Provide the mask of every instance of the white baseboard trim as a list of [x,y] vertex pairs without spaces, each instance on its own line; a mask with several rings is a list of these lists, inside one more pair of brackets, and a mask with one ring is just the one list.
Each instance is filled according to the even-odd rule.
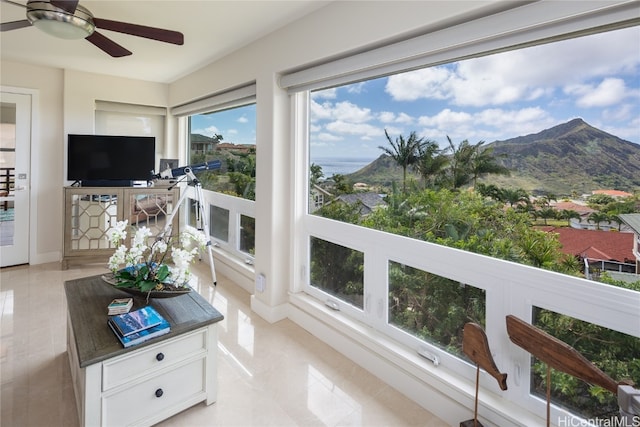
[[257,314],[265,320],[270,323],[274,323],[289,317],[289,309],[290,305],[287,303],[276,306],[275,307],[267,305],[260,300],[254,295],[251,295],[251,310]]
[[37,254],[31,254],[29,262],[30,265],[35,265],[56,262],[60,262],[62,259],[62,251],[54,251],[50,252]]
[[[249,265],[221,250],[215,248],[213,249],[214,257],[214,266],[216,274],[220,273],[237,284],[243,289],[250,294],[254,294],[255,290],[255,272],[253,266]],[[208,257],[203,257],[203,262],[208,264]]]

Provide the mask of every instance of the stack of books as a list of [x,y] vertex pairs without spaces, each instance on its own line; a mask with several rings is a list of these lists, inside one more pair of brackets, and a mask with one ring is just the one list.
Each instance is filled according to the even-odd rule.
[[108,307],[108,315],[111,316],[115,315],[129,312],[133,305],[133,298],[120,298],[112,300]]
[[134,311],[113,316],[108,319],[108,324],[116,336],[125,348],[141,343],[155,337],[170,333],[170,324],[151,306],[147,306]]

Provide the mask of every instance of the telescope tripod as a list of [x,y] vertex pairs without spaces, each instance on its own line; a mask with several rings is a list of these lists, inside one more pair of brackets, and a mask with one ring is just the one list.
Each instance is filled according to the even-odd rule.
[[[195,176],[190,168],[185,168],[185,179],[188,179],[188,186],[193,186],[195,190],[196,212],[195,210],[196,229],[204,234],[207,240],[206,247],[208,254],[213,286],[214,290],[217,284],[210,232],[206,216],[203,202],[204,200],[201,183]],[[158,237],[160,239],[170,236],[173,230],[173,220],[180,207],[186,199],[188,192],[184,190],[172,212],[167,219],[165,227]],[[179,180],[175,185],[177,185],[184,180]],[[202,260],[202,255],[200,252],[200,260]]]

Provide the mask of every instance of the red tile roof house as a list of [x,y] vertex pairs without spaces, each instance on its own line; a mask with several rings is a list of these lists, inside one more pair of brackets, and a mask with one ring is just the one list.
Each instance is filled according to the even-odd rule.
[[622,198],[631,197],[634,195],[633,194],[626,192],[618,190],[607,190],[601,189],[603,190],[596,190],[592,191],[592,194],[603,194],[608,195],[615,198]]
[[569,254],[579,257],[580,260],[589,259],[593,265],[593,261],[601,261],[597,267],[604,270],[635,272],[635,257],[633,253],[634,237],[633,233],[609,231],[576,229],[567,227],[555,228],[550,228],[545,229],[545,231],[559,234],[559,240],[562,246],[563,252]]
[[580,216],[580,220],[572,219],[570,221],[570,226],[574,228],[582,229],[586,229],[595,228],[596,225],[589,222],[588,218],[591,213],[596,212],[596,210],[584,205],[573,202],[567,201],[559,201],[550,205],[558,211],[567,210],[572,210],[577,212]]

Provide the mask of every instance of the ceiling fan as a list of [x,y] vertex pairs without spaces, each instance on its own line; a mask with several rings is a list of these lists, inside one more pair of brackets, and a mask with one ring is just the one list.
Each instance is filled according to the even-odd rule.
[[0,24],[0,32],[8,31],[28,27],[32,25],[48,34],[65,39],[75,39],[84,38],[94,45],[113,57],[121,57],[130,55],[133,53],[95,30],[98,28],[183,46],[184,38],[182,33],[174,31],[94,17],[88,9],[78,4],[80,0],[28,0],[26,5],[9,0],[1,0],[7,3],[26,8],[26,15],[27,19]]

